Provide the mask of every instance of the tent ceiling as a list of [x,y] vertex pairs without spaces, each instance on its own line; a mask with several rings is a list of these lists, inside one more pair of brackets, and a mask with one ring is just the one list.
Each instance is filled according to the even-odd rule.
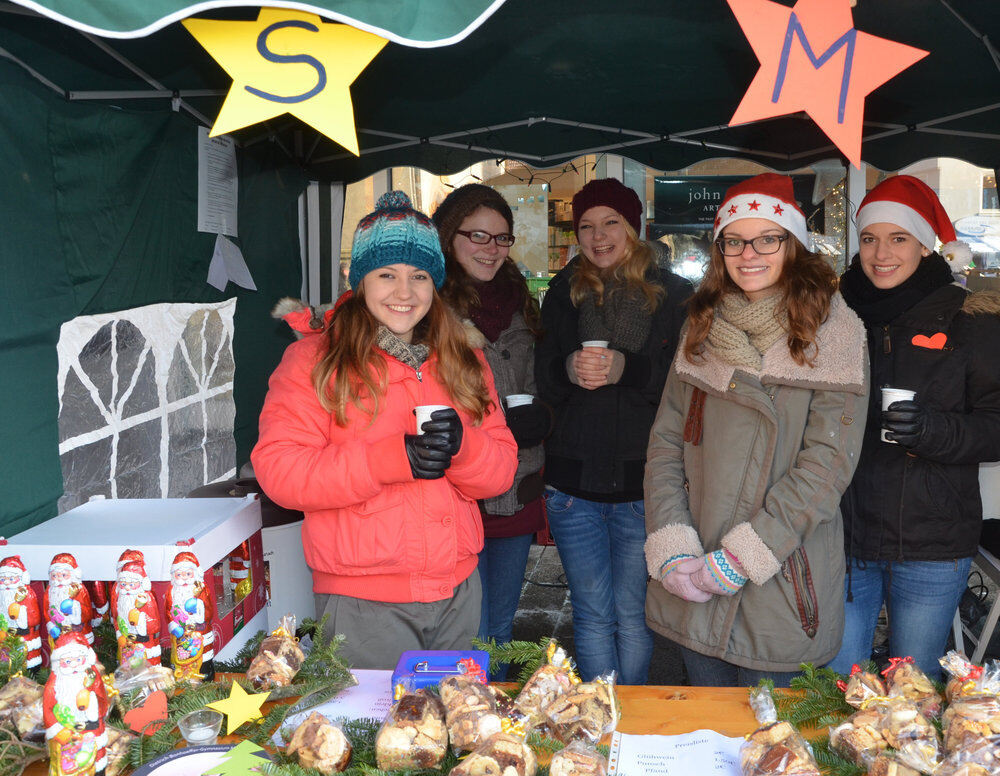
[[[351,87],[362,155],[358,159],[290,116],[238,132],[240,141],[275,140],[319,178],[354,180],[391,165],[414,165],[439,173],[456,171],[487,158],[515,158],[537,167],[554,166],[585,152],[617,152],[658,169],[678,169],[705,158],[736,155],[787,171],[839,153],[806,117],[788,117],[732,128],[725,126],[757,69],[756,58],[724,0],[628,0],[614,5],[594,0],[508,0],[461,42],[440,48],[417,48],[390,43]],[[868,96],[863,159],[881,168],[894,170],[920,158],[951,155],[989,168],[1000,165],[1000,58],[989,40],[1000,39],[1000,3],[995,0],[859,0],[853,16],[860,30],[930,50],[930,55]],[[0,13],[0,47],[76,98],[96,96],[92,92],[131,92],[161,88],[165,97],[176,91],[191,113],[213,120],[229,85],[229,79],[178,23],[138,40],[102,40],[25,13]],[[105,94],[102,98],[128,110],[164,109],[164,101]],[[228,9],[207,14],[218,18],[254,18],[257,9]],[[134,65],[133,71],[109,55],[109,50]]]

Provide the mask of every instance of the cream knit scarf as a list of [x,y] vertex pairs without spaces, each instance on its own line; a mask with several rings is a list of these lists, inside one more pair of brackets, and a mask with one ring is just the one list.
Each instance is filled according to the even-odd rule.
[[755,302],[750,302],[741,294],[726,294],[718,306],[707,339],[707,347],[724,362],[759,372],[762,365],[762,356],[775,342],[787,335],[788,317],[784,308],[779,309],[781,293],[776,293]]

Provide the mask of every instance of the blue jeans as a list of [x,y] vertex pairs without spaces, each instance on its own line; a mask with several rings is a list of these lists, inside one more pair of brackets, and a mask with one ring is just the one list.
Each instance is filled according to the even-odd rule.
[[[958,603],[966,586],[972,557],[946,561],[865,561],[848,557],[847,561],[849,569],[845,581],[845,628],[841,650],[828,666],[841,673],[849,673],[853,663],[861,663],[870,657],[877,618],[884,602],[887,606],[890,638],[890,656],[901,657],[912,656],[916,664],[932,679],[940,679],[941,671],[938,658],[942,656]],[[847,600],[848,585],[851,600]]]
[[646,684],[653,645],[652,635],[645,622],[645,601],[647,573],[644,551],[645,531],[644,502],[600,503],[574,497],[554,489],[546,489],[546,505],[549,523],[569,585],[573,614],[575,657],[582,679],[586,681],[615,670],[620,684],[637,685]]
[[709,657],[684,647],[680,647],[688,678],[688,683],[693,686],[744,687],[755,687],[764,677],[773,680],[776,687],[788,687],[791,679],[799,672],[771,672],[745,668],[718,658]]
[[[534,537],[531,533],[512,537],[485,538],[483,550],[479,554],[478,567],[483,590],[482,611],[478,636],[483,640],[494,638],[499,645],[511,641],[513,620],[520,600],[529,551]],[[506,663],[496,666],[491,666],[490,675],[491,680],[498,681],[505,678],[507,669]]]

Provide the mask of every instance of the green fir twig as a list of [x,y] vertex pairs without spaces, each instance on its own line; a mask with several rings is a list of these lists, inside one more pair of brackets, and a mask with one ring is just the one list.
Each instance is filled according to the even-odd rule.
[[523,686],[537,669],[545,662],[550,641],[550,637],[541,637],[538,642],[511,641],[499,646],[493,638],[486,641],[476,638],[472,639],[473,648],[488,652],[491,665],[502,663],[521,666],[516,681],[519,690]]

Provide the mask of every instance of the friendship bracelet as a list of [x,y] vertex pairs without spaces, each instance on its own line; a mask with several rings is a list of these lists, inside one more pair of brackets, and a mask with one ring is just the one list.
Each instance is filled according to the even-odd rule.
[[717,583],[722,589],[734,593],[740,590],[747,582],[748,578],[737,572],[726,556],[724,551],[718,550],[705,556],[706,562],[710,572]]

